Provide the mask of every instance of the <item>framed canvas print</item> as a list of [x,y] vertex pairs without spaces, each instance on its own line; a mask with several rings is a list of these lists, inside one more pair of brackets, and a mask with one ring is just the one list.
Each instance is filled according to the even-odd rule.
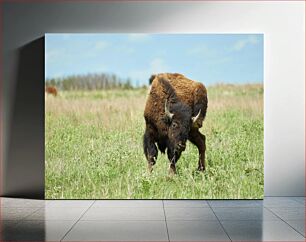
[[262,199],[264,190],[263,117],[263,58],[264,38],[263,34],[68,34],[45,34],[45,196],[49,199]]

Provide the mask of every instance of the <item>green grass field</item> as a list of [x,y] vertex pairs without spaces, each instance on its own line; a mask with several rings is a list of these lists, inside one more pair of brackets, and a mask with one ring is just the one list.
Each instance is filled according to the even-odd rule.
[[142,137],[145,125],[143,117],[143,112],[147,93],[146,89],[128,90],[91,91],[84,92],[80,91],[59,92],[59,96],[55,97],[46,94],[45,107],[45,187],[46,198],[59,199],[189,199],[263,198],[263,100],[263,86],[258,84],[254,85],[218,85],[207,87],[209,100],[207,116],[201,132],[206,135],[207,144],[206,161],[206,173],[197,172],[198,152],[196,147],[189,143],[177,164],[177,174],[173,176],[168,175],[168,161],[166,155],[159,154],[153,173],[148,173],[146,160],[142,148]]

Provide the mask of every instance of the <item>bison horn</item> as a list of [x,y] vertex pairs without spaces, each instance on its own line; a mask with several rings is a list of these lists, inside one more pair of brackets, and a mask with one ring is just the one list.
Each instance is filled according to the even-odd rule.
[[174,114],[169,111],[167,104],[167,99],[165,102],[165,112],[166,116],[167,116],[171,119],[172,119]]
[[193,124],[196,123],[196,122],[198,119],[200,115],[201,111],[201,108],[198,113],[195,117],[192,117],[192,120]]

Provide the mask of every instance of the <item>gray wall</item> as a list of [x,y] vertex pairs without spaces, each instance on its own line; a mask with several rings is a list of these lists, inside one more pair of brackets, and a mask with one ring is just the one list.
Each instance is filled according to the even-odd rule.
[[98,2],[28,3],[3,3],[3,85],[4,109],[3,122],[4,139],[2,172],[4,185],[2,195],[10,196],[43,197],[44,193],[44,76],[43,72],[44,60],[43,37],[45,33],[108,32],[190,33],[233,33],[245,32],[265,33],[265,95],[265,196],[304,196],[305,161],[304,118],[305,79],[304,72],[305,63],[304,2],[194,2],[190,3],[184,2],[169,3],[161,2],[135,2],[123,3]]

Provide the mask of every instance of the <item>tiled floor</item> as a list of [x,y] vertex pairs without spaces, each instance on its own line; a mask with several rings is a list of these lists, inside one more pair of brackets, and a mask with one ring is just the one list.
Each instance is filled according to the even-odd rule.
[[206,200],[138,200],[55,200],[49,201],[5,198],[1,198],[0,223],[0,240],[55,241],[243,241],[305,241],[305,197],[267,197],[263,200]]

